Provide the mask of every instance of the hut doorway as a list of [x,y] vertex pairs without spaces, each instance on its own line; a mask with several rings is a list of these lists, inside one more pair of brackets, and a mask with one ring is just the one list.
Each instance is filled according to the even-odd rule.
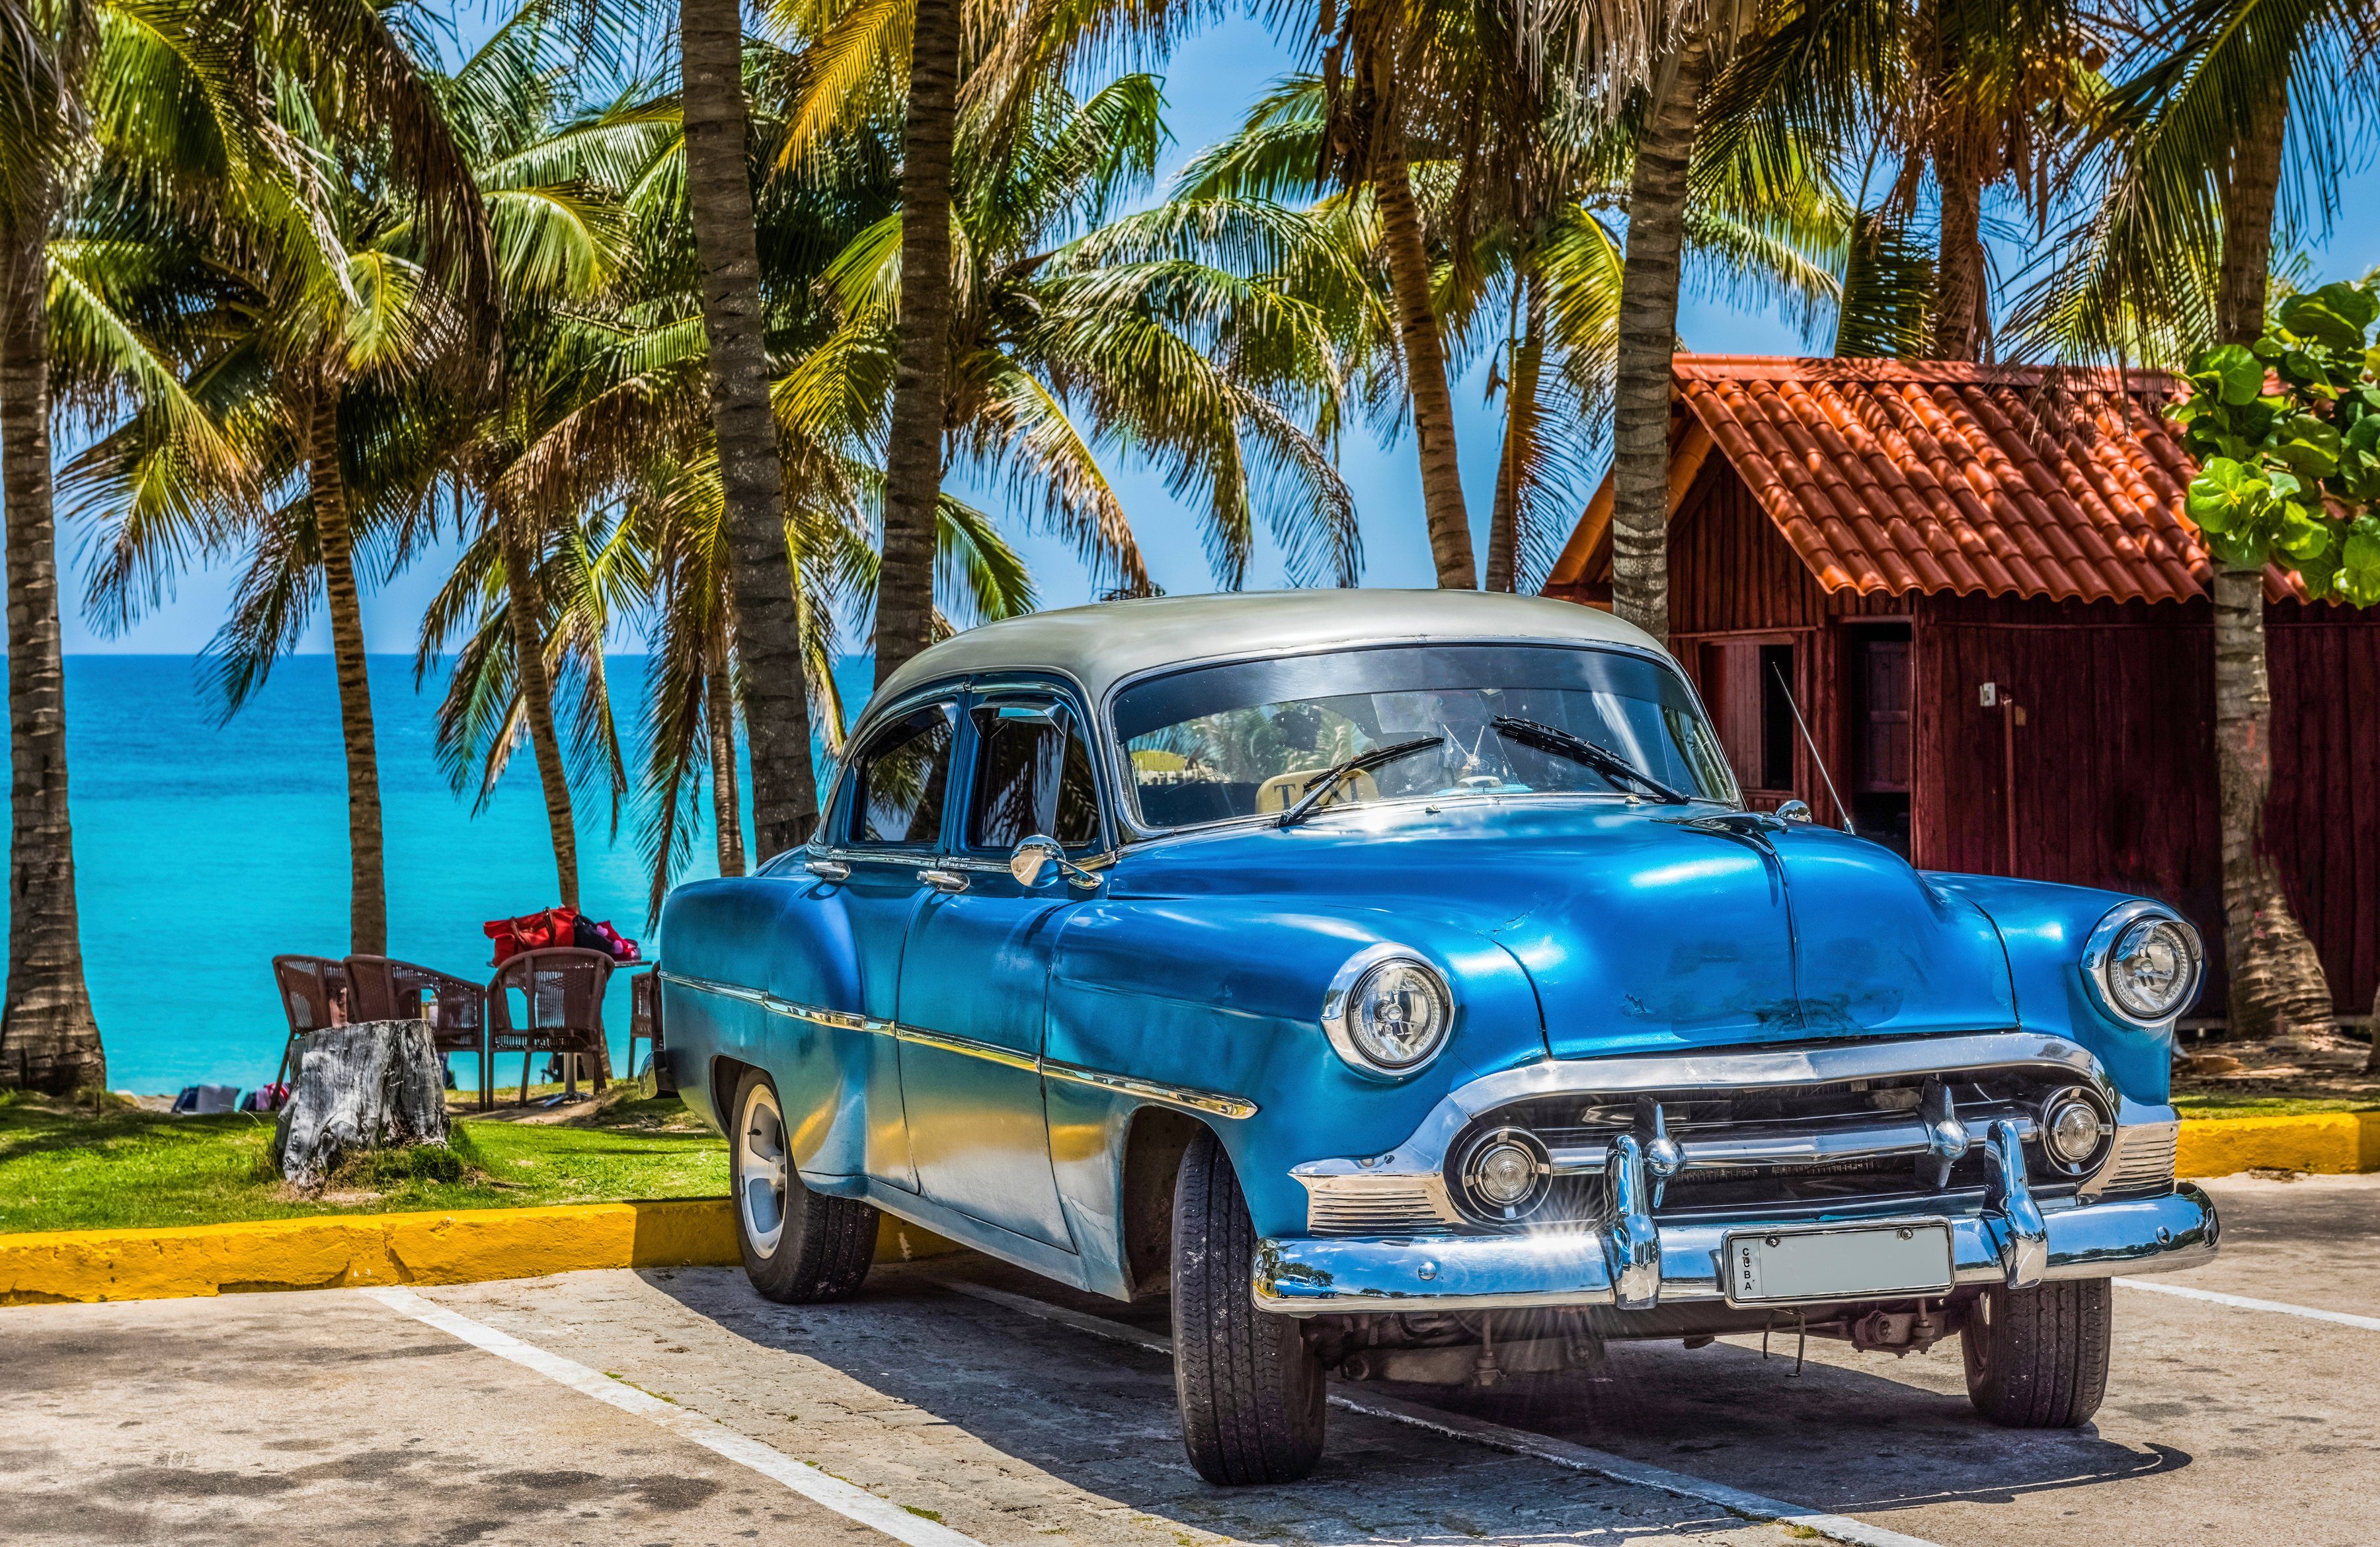
[[1850,800],[1852,818],[1861,834],[1889,847],[1907,859],[1911,851],[1911,795],[1912,781],[1914,687],[1910,627],[1904,623],[1846,628],[1844,700],[1849,740]]

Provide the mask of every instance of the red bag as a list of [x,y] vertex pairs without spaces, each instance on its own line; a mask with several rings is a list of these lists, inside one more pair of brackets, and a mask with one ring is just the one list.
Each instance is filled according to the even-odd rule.
[[526,950],[575,946],[577,912],[568,907],[559,907],[516,918],[490,920],[483,924],[483,932],[493,941],[493,965],[501,965],[511,956]]

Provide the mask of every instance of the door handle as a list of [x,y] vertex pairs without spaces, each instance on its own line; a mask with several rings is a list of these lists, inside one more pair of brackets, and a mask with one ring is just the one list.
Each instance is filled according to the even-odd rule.
[[918,871],[917,875],[919,880],[946,895],[953,895],[966,891],[971,883],[968,877],[959,871],[937,868],[929,868]]
[[826,880],[838,882],[845,880],[850,876],[850,866],[845,862],[832,859],[812,859],[805,861],[805,868],[810,872]]

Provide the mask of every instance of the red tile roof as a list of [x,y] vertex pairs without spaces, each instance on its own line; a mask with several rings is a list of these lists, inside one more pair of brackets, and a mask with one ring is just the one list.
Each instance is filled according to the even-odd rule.
[[[1961,363],[1680,355],[1673,365],[1679,396],[1823,587],[1830,591],[1983,593],[2067,600],[2174,600],[2203,595],[2213,570],[2182,504],[2194,467],[2176,431],[2157,411],[2178,384],[2164,373],[1985,367]],[[2277,599],[2297,588],[2270,572],[2266,590]],[[1605,543],[1583,532],[1600,558]]]

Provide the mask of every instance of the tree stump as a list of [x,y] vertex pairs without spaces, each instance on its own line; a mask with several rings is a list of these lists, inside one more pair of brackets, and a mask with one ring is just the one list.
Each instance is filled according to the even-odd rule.
[[344,1156],[362,1151],[410,1143],[446,1145],[449,1132],[442,1065],[427,1021],[384,1020],[325,1029],[301,1038],[292,1097],[283,1109],[275,1138],[274,1159],[292,1187],[314,1191]]

